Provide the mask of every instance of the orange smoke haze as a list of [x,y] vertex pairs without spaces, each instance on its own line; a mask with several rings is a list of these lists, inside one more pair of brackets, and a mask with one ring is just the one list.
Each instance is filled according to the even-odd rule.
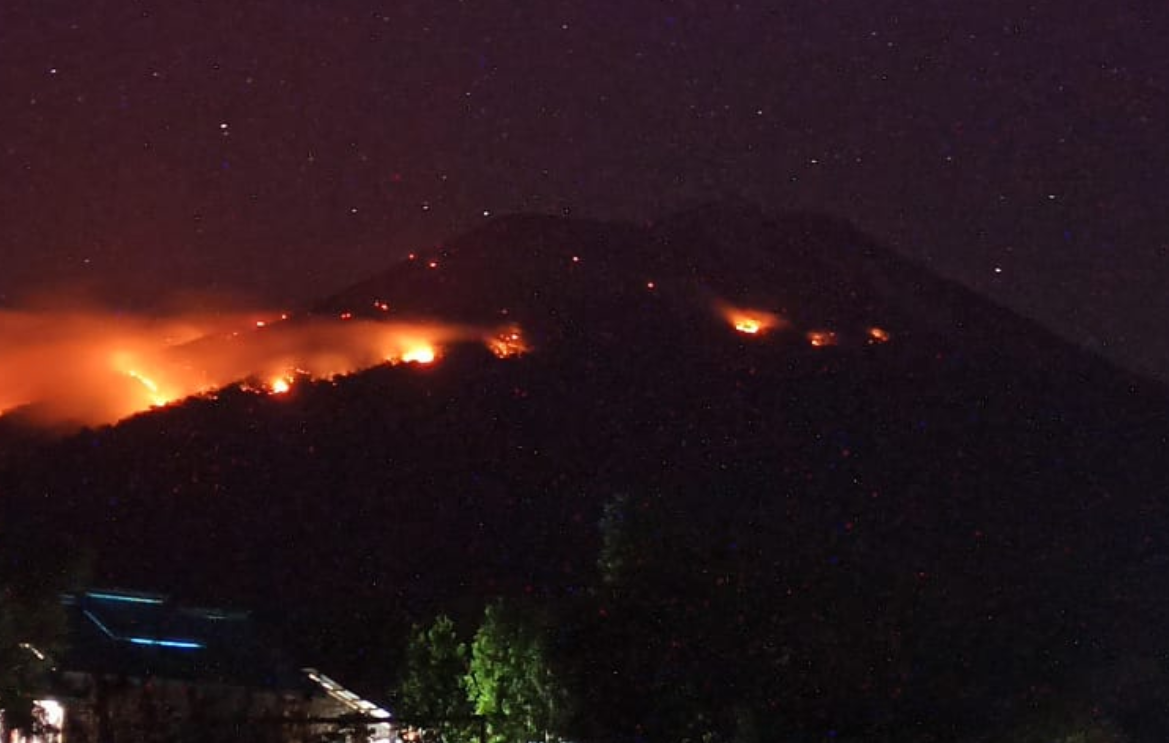
[[[381,322],[356,318],[289,320],[284,314],[259,312],[150,318],[93,310],[63,311],[0,312],[0,415],[26,405],[31,419],[45,423],[67,422],[90,424],[113,422],[147,409],[242,382],[253,391],[278,394],[290,391],[298,378],[326,379],[385,363],[432,363],[440,358],[443,346],[459,342],[481,342],[502,357],[525,351],[518,328],[487,329],[428,322]],[[505,355],[497,346],[502,333],[512,340]]]

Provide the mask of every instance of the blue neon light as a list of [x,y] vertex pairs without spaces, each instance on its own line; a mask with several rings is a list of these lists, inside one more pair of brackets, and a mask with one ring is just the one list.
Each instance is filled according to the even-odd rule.
[[83,614],[108,637],[115,640],[125,641],[135,645],[152,646],[188,650],[205,648],[205,644],[191,640],[173,640],[139,637],[122,637],[114,634],[104,623],[88,610],[83,610]]
[[124,638],[131,644],[182,649],[201,649],[205,647],[202,643],[193,641],[179,640],[167,640],[137,637]]
[[157,598],[99,592],[88,592],[86,595],[91,598],[102,600],[111,601],[157,605],[163,603],[162,599]]

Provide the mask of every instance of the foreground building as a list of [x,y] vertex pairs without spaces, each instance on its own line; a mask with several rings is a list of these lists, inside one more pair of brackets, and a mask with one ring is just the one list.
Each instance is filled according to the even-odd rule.
[[398,737],[389,712],[362,698],[316,669],[301,668],[261,639],[248,613],[177,605],[164,595],[96,590],[64,597],[69,624],[65,653],[55,658],[30,645],[25,647],[44,666],[44,693],[35,710],[39,723],[27,731],[0,730],[1,743],[117,743],[133,741],[265,741],[295,743],[326,741],[392,741]]

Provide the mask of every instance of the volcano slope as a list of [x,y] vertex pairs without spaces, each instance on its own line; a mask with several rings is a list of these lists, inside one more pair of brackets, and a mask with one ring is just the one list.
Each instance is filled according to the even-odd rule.
[[[259,607],[305,655],[373,685],[388,681],[396,629],[441,610],[467,613],[494,594],[604,603],[607,590],[638,597],[619,630],[588,625],[564,639],[610,730],[646,729],[685,709],[748,710],[802,729],[866,729],[923,720],[955,730],[989,714],[1013,720],[1054,688],[1144,730],[1161,726],[1166,535],[1166,392],[885,250],[845,223],[805,213],[769,218],[746,206],[716,204],[641,227],[532,216],[505,217],[313,305],[313,316],[418,317],[509,328],[526,349],[499,359],[479,345],[452,345],[433,366],[405,364],[297,386],[278,398],[233,388],[39,446],[7,460],[0,480],[3,527],[90,549],[97,582]],[[764,326],[752,335],[733,326],[744,314]],[[609,503],[605,545],[598,524]]]

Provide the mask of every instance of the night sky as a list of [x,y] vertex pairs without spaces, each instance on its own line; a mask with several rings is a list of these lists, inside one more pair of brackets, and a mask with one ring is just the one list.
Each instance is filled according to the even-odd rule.
[[845,217],[899,250],[1115,358],[1169,379],[1168,294],[1169,112],[1169,9],[1163,0],[999,0],[585,1],[551,0],[114,1],[3,0],[0,8],[0,305],[17,306],[48,288],[85,286],[125,309],[156,309],[184,291],[249,296],[256,302],[299,305],[498,214],[523,210],[644,221],[708,199],[743,197],[770,209],[809,208]]

